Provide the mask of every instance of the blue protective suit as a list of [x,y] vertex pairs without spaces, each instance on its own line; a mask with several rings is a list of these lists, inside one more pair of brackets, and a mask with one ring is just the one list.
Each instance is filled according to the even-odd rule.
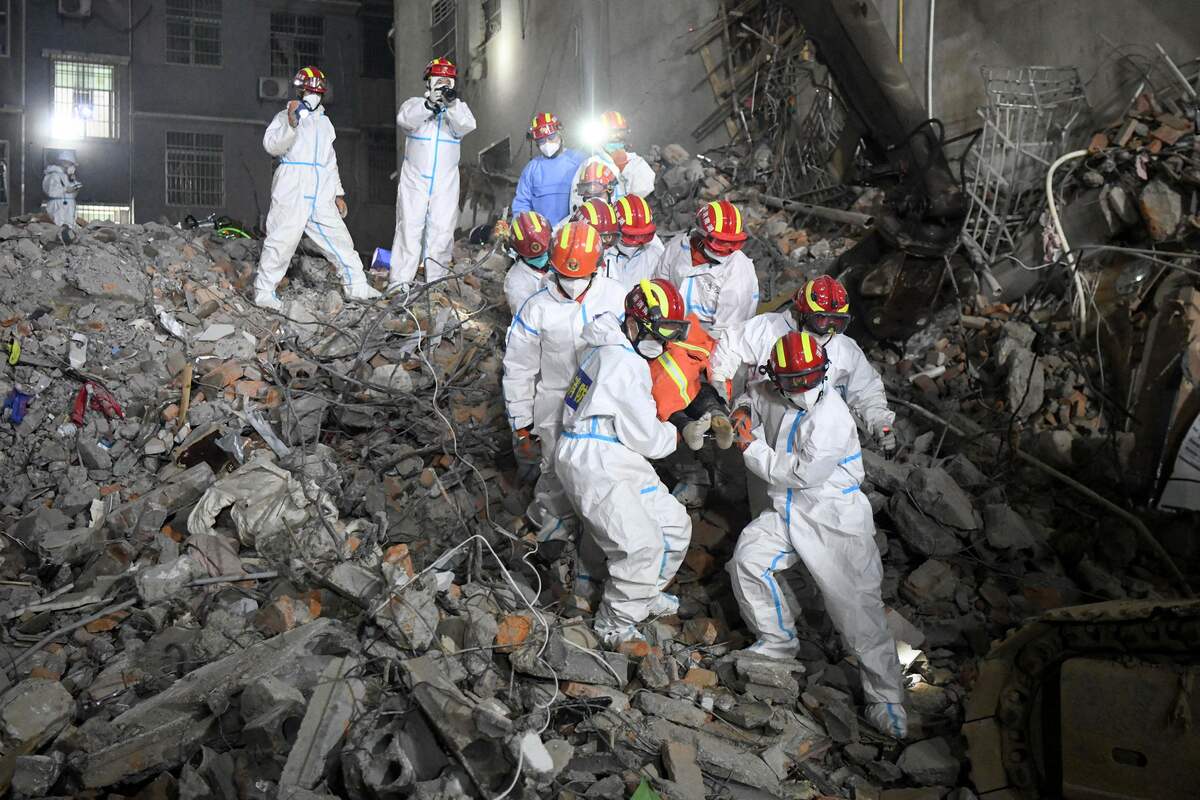
[[585,153],[565,148],[560,154],[551,159],[539,154],[527,163],[521,173],[512,204],[512,213],[514,217],[522,211],[535,211],[545,216],[554,228],[568,216],[570,199],[575,175],[579,167],[587,157]]

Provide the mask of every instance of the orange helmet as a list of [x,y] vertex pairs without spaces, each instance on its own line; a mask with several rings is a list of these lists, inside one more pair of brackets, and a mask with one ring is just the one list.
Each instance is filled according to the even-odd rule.
[[513,246],[519,256],[525,259],[535,259],[547,255],[550,247],[551,227],[547,219],[541,214],[531,211],[524,211],[519,213],[513,222],[512,229]]
[[659,278],[654,280],[643,279],[626,295],[625,302],[626,322],[636,326],[636,335],[632,335],[632,342],[639,353],[638,342],[649,337],[664,343],[685,339],[688,333],[689,323],[686,318],[686,307],[682,295],[670,281]]
[[851,320],[849,300],[846,288],[835,278],[828,275],[822,275],[808,282],[797,291],[793,299],[797,317],[803,327],[818,334],[839,333],[845,330]]
[[580,195],[586,199],[597,197],[609,198],[617,180],[617,175],[604,163],[596,159],[587,164],[577,186]]
[[546,112],[537,115],[533,117],[528,134],[529,137],[536,141],[557,134],[561,132],[561,124],[557,116],[553,113]]
[[708,203],[697,212],[697,227],[703,238],[705,246],[716,255],[721,256],[729,255],[742,248],[747,238],[740,211],[730,201],[722,200]]
[[600,121],[605,130],[609,140],[615,140],[619,139],[623,140],[630,130],[627,121],[621,113],[616,111],[606,111],[600,115]]
[[828,360],[823,347],[814,335],[807,331],[792,331],[778,339],[771,351],[768,362],[762,369],[784,395],[798,394],[816,387],[824,380],[828,366]]
[[457,71],[455,65],[447,59],[443,58],[434,58],[426,67],[424,73],[424,79],[428,79],[431,77],[457,78]]
[[620,230],[617,216],[612,205],[598,198],[594,198],[584,202],[574,213],[571,217],[571,221],[585,222],[591,225],[603,236],[615,236]]
[[650,206],[645,199],[637,195],[628,195],[616,201],[613,205],[616,212],[621,231],[622,243],[631,246],[636,246],[648,243],[654,236],[656,228]]
[[327,89],[327,79],[322,70],[313,66],[306,66],[298,70],[291,83],[297,90],[297,94],[324,94]]
[[571,278],[588,277],[596,272],[601,255],[602,249],[599,233],[589,223],[570,221],[563,224],[553,235],[553,241],[550,258],[551,265],[556,272],[564,277]]

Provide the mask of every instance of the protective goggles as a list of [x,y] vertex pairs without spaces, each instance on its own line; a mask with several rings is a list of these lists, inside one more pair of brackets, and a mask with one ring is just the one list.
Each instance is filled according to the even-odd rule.
[[805,327],[816,333],[823,334],[845,332],[853,316],[849,313],[827,312],[808,312],[805,316]]
[[591,181],[587,182],[581,182],[578,186],[579,192],[582,197],[586,199],[596,197],[606,197],[609,193],[611,189],[609,184],[596,181]]
[[704,244],[705,248],[715,255],[722,256],[727,256],[742,249],[744,245],[744,240],[733,240],[721,239],[711,236],[704,238]]
[[690,322],[686,320],[681,320],[661,318],[649,319],[634,317],[635,321],[640,331],[664,342],[679,341],[686,339],[690,329]]
[[760,367],[760,371],[768,376],[775,384],[782,394],[789,395],[801,394],[814,388],[824,380],[827,370],[827,365],[823,364],[800,372],[776,373],[769,364]]

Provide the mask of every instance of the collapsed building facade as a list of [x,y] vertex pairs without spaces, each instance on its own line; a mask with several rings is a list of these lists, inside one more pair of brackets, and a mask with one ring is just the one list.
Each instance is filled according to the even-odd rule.
[[[163,224],[92,223],[70,238],[37,216],[0,226],[0,322],[6,335],[0,493],[4,690],[0,698],[0,784],[19,797],[259,798],[656,797],[934,798],[1179,797],[1200,791],[1192,686],[1200,637],[1200,607],[1189,599],[1200,569],[1195,512],[1200,502],[1198,228],[1197,60],[1187,53],[1140,54],[1122,106],[1097,119],[1077,68],[1000,65],[974,77],[986,99],[968,136],[946,135],[907,78],[884,60],[888,26],[866,3],[745,2],[722,4],[686,37],[690,82],[712,97],[712,113],[646,152],[659,177],[653,198],[661,229],[682,228],[703,200],[733,198],[744,213],[766,309],[778,308],[807,277],[834,273],[852,289],[858,335],[899,414],[900,453],[887,459],[864,440],[868,495],[876,515],[888,617],[906,675],[910,736],[902,742],[874,733],[856,713],[860,683],[807,575],[789,575],[781,590],[803,624],[798,658],[774,662],[738,654],[748,638],[723,569],[749,513],[737,491],[714,480],[676,584],[680,613],[650,623],[647,647],[606,653],[570,601],[572,560],[538,543],[522,517],[532,488],[518,478],[498,384],[508,315],[500,288],[509,262],[498,245],[457,243],[455,276],[373,306],[342,301],[335,277],[315,252],[295,257],[278,315],[247,301],[261,242]],[[464,220],[503,207],[507,166],[465,165]],[[701,152],[687,134],[729,141]]]

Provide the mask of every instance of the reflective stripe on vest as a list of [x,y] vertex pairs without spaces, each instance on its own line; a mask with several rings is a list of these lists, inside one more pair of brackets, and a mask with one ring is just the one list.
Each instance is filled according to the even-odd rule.
[[685,408],[692,401],[688,391],[688,380],[672,355],[667,350],[657,359],[678,389],[680,396],[684,403]]

